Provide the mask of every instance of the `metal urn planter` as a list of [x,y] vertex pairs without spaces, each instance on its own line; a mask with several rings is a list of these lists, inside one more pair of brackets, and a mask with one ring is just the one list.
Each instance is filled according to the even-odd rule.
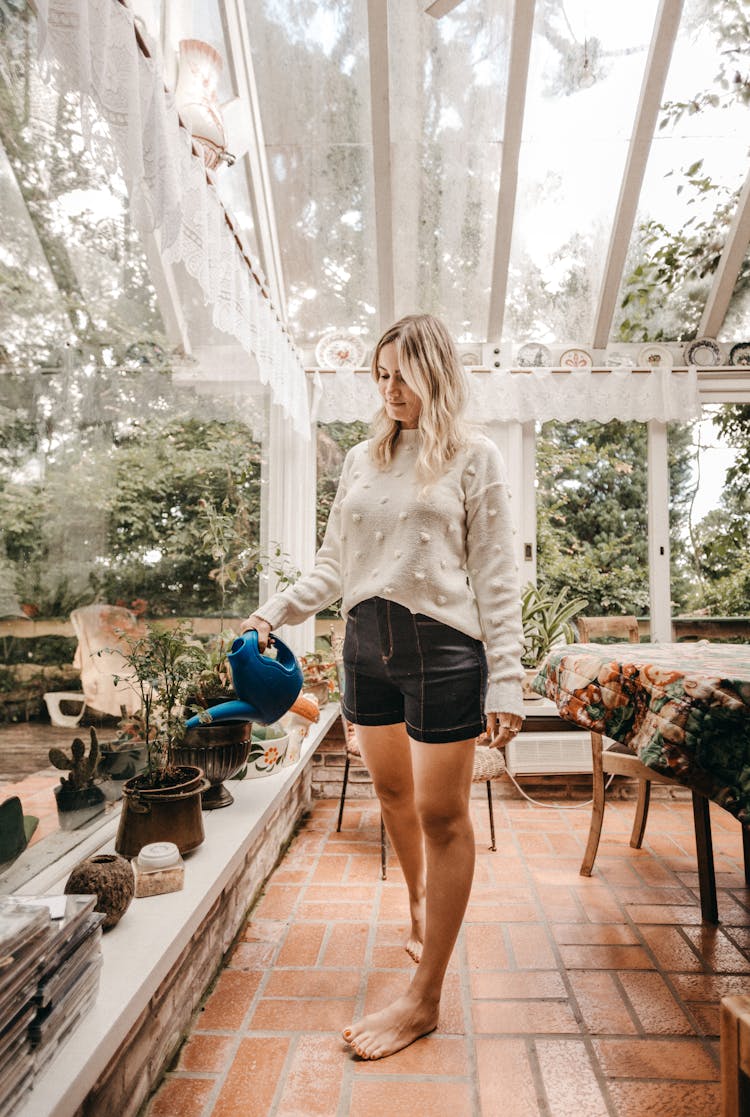
[[250,749],[252,726],[251,722],[209,724],[188,729],[182,741],[173,748],[173,755],[178,763],[198,766],[203,770],[210,785],[201,795],[203,810],[210,810],[229,806],[234,802],[234,798],[224,785],[223,781],[231,778],[246,763]]

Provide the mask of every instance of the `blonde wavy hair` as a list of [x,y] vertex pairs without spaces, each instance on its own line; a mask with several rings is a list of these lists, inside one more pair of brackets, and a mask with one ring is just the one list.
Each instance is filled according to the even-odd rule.
[[[383,333],[374,349],[370,373],[377,384],[379,377],[378,369],[381,351],[386,344],[395,343],[399,370],[406,385],[417,394],[422,403],[417,426],[422,435],[416,467],[418,477],[426,485],[441,475],[447,465],[467,442],[469,429],[463,417],[468,399],[468,381],[452,337],[442,322],[430,314],[404,316]],[[370,452],[375,462],[381,469],[390,463],[401,431],[401,423],[389,418],[383,406],[376,415],[372,425]]]

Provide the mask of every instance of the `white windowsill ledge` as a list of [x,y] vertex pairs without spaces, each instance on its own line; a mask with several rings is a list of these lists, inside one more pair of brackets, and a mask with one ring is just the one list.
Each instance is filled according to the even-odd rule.
[[[34,1088],[15,1117],[71,1117],[83,1103],[159,987],[224,889],[243,863],[245,852],[263,829],[269,816],[307,764],[311,763],[313,753],[340,712],[338,704],[331,703],[322,709],[319,722],[311,727],[302,744],[300,760],[272,776],[228,783],[235,801],[229,808],[203,812],[206,841],[185,859],[185,887],[179,892],[134,900],[120,922],[102,937],[103,964],[97,1001],[34,1083]],[[47,880],[48,873],[27,883],[22,890],[25,895],[61,893],[69,870],[56,880]],[[102,851],[114,850],[115,821],[100,831]]]

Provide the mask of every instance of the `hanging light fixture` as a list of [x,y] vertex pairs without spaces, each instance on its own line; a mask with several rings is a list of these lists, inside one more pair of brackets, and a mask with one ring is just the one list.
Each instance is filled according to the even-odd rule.
[[218,101],[218,84],[223,64],[222,55],[207,43],[196,39],[184,39],[179,42],[179,74],[175,97],[180,117],[185,125],[191,132],[194,142],[201,148],[206,168],[214,170],[222,160],[232,165],[235,157],[227,152],[226,134],[221,106]]

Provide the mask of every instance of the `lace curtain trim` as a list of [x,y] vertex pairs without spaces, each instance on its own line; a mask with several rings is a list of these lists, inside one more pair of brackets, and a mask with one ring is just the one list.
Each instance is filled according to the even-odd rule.
[[60,89],[80,93],[85,130],[87,97],[91,98],[108,125],[128,190],[134,221],[143,233],[159,230],[161,253],[167,262],[182,261],[190,275],[198,281],[216,327],[237,339],[245,351],[255,356],[261,382],[269,387],[273,401],[280,405],[302,437],[309,437],[308,399],[304,371],[297,350],[250,271],[261,274],[258,263],[245,260],[230,229],[216,191],[207,180],[202,160],[192,154],[190,135],[180,124],[173,96],[165,90],[160,66],[142,53],[136,41],[132,12],[115,0],[38,0],[41,57],[49,63]]
[[[628,369],[616,369],[600,373],[584,369],[560,373],[537,368],[521,374],[505,370],[469,373],[471,391],[468,417],[473,421],[559,421],[592,420],[606,422],[613,419],[643,421],[680,422],[699,418],[701,414],[697,371],[694,367],[684,372],[653,370],[647,373],[635,373]],[[370,420],[379,405],[379,396],[369,373],[314,373],[313,416],[320,422]]]

